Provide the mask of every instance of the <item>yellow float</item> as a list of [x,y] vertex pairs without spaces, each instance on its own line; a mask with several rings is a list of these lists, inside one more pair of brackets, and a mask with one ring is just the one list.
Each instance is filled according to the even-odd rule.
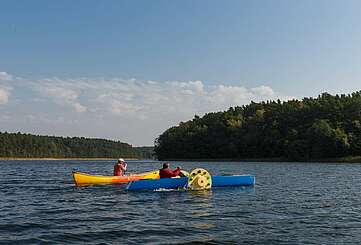
[[195,168],[197,169],[192,170],[188,177],[188,190],[207,190],[211,189],[212,185],[212,178],[208,171],[204,169],[200,168]]

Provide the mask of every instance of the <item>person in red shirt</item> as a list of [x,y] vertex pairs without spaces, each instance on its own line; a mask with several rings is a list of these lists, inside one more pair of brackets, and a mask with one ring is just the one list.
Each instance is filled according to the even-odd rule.
[[127,165],[125,161],[123,160],[125,159],[119,158],[117,163],[114,166],[114,176],[123,176],[127,168]]
[[179,176],[181,172],[181,168],[179,167],[176,168],[176,170],[171,170],[169,166],[169,163],[164,163],[163,166],[163,168],[159,170],[160,179],[161,178],[168,178],[175,177]]

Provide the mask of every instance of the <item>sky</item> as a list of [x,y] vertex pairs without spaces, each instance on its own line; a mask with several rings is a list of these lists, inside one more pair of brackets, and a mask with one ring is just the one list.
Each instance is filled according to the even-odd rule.
[[170,127],[212,111],[220,111],[255,101],[313,97],[325,91],[332,94],[349,93],[361,89],[361,1],[309,0],[275,0],[271,1],[251,0],[229,0],[225,1],[199,0],[170,1],[166,0],[106,1],[85,0],[43,1],[26,1],[0,0],[0,131],[31,133],[45,135],[95,137],[119,140],[136,146],[153,145],[155,138]]

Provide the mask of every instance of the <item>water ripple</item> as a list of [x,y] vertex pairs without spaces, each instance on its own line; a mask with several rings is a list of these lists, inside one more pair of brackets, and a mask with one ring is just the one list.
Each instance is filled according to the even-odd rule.
[[[209,169],[212,174],[233,174],[248,173],[257,175],[257,182],[255,188],[216,188],[209,192],[164,191],[154,192],[125,192],[125,185],[111,185],[80,187],[75,187],[72,181],[71,172],[74,166],[85,172],[110,175],[113,163],[105,161],[94,162],[73,161],[27,161],[23,162],[1,161],[2,177],[0,181],[0,244],[114,244],[280,244],[358,244],[361,239],[361,205],[358,194],[361,187],[360,175],[361,164],[289,163],[213,163],[203,162],[173,163],[190,169],[200,166]],[[160,162],[135,162],[128,164],[135,171],[146,171],[159,168]]]

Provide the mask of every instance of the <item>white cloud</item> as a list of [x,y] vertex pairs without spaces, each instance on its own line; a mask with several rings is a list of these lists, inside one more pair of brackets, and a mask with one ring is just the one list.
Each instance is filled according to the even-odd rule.
[[257,87],[251,89],[252,92],[259,96],[262,96],[271,97],[275,95],[275,93],[272,88],[271,88],[267,86],[262,86],[264,85]]
[[35,88],[43,94],[47,96],[56,103],[60,105],[69,105],[74,108],[75,112],[83,112],[87,111],[87,107],[79,103],[78,100],[79,95],[77,91],[73,90],[70,86],[70,88],[65,87],[61,87],[61,84],[56,84],[47,82],[46,84],[42,83],[38,84],[41,86]]
[[0,72],[0,80],[12,80],[12,76],[6,72]]
[[[89,79],[85,78],[77,79],[66,79],[52,78],[39,80],[35,82],[25,79],[21,79],[21,86],[17,86],[20,81],[14,79],[14,93],[21,90],[29,96],[32,103],[24,105],[21,113],[9,112],[14,121],[9,127],[14,127],[24,121],[30,122],[16,127],[21,129],[30,127],[42,130],[35,133],[48,133],[60,135],[73,135],[106,138],[117,139],[137,145],[151,145],[155,138],[166,129],[179,123],[191,119],[196,114],[201,116],[206,112],[225,110],[232,106],[237,106],[250,103],[252,101],[270,100],[280,98],[286,98],[274,91],[271,87],[261,86],[249,88],[239,85],[220,84],[215,86],[208,86],[201,81],[170,81],[166,82],[152,81],[141,81],[134,79]],[[8,90],[2,90],[4,95],[0,95],[0,102],[6,103],[8,99]],[[18,115],[27,114],[33,115],[32,120],[28,118],[21,119]],[[54,107],[54,103],[70,110],[64,110]]]
[[5,89],[0,88],[0,105],[7,104],[9,99],[9,91]]
[[75,104],[72,104],[77,112],[85,112],[87,111],[87,107],[84,106],[77,102],[73,103]]

